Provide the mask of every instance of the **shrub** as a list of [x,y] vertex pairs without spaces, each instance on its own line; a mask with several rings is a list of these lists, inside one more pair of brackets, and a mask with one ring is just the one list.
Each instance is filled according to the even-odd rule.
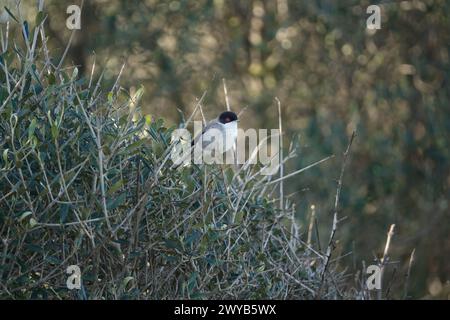
[[[164,121],[139,112],[140,89],[132,97],[116,83],[112,89],[105,89],[100,80],[96,83],[89,79],[79,79],[76,68],[63,69],[48,57],[42,23],[44,17],[41,12],[36,19],[37,25],[29,31],[20,17],[16,19],[24,31],[25,38],[16,37],[14,46],[3,41],[4,51],[1,56],[0,119],[0,298],[99,299],[175,299],[182,298],[215,299],[232,298],[250,299],[261,298],[288,299],[341,298],[346,296],[342,284],[343,274],[337,271],[335,264],[325,267],[324,256],[301,240],[294,218],[294,209],[286,198],[284,208],[280,209],[276,198],[278,183],[270,183],[271,177],[258,174],[259,167],[249,167],[239,170],[222,166],[187,167],[173,170],[168,159],[172,128],[165,127]],[[82,276],[81,290],[68,290],[66,268],[71,265],[80,266]]]

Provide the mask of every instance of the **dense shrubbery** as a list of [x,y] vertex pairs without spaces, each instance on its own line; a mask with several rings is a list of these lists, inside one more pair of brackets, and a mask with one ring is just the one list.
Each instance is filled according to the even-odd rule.
[[[0,116],[0,298],[143,298],[344,298],[350,295],[342,286],[343,277],[333,260],[325,269],[324,255],[302,242],[293,218],[294,211],[286,199],[285,209],[280,210],[274,196],[277,184],[268,184],[269,177],[256,174],[258,167],[236,171],[229,167],[189,167],[172,171],[167,156],[172,128],[166,128],[163,121],[139,113],[140,89],[131,97],[117,85],[107,91],[101,83],[92,83],[91,79],[79,79],[76,68],[62,69],[54,65],[40,39],[45,38],[41,14],[36,20],[38,25],[30,30],[25,40],[16,38],[16,45],[3,43],[4,52],[1,57]],[[69,291],[66,287],[66,267],[77,264],[82,270],[82,290]]]
[[[355,128],[359,132],[353,148],[349,170],[341,198],[345,222],[340,226],[338,250],[349,254],[347,262],[355,271],[361,268],[360,260],[372,261],[374,255],[381,256],[385,234],[391,223],[398,225],[391,252],[396,263],[391,264],[386,278],[402,279],[408,268],[410,255],[415,247],[416,256],[411,275],[410,297],[420,298],[427,296],[448,298],[450,266],[448,259],[450,226],[448,222],[450,177],[450,58],[450,18],[450,0],[380,1],[358,0],[347,1],[325,0],[294,1],[284,0],[215,1],[207,0],[186,1],[174,0],[90,0],[84,2],[81,32],[76,32],[66,60],[80,66],[80,74],[89,75],[95,51],[97,65],[108,65],[104,80],[112,85],[124,59],[127,64],[120,83],[131,90],[139,83],[146,87],[142,110],[163,116],[167,123],[178,123],[177,107],[190,114],[193,97],[207,89],[205,118],[213,118],[225,106],[221,78],[226,78],[231,105],[238,110],[248,106],[241,118],[241,126],[271,128],[277,126],[276,110],[272,107],[275,95],[283,102],[284,126],[287,136],[297,132],[301,137],[299,157],[288,164],[293,171],[332,153],[338,155],[345,148],[348,137]],[[333,161],[286,183],[286,192],[296,192],[297,218],[302,227],[308,226],[313,204],[318,224],[318,234],[323,241],[328,236],[335,185],[333,180],[341,165],[340,161]],[[66,10],[71,0],[46,0],[49,46],[60,56],[72,33],[65,28]],[[379,5],[381,9],[381,30],[366,30],[368,5]],[[35,1],[22,1],[30,18],[34,20]],[[404,296],[403,286],[392,286],[391,294],[398,299]]]
[[[190,115],[193,97],[207,89],[205,118],[211,119],[224,109],[222,78],[226,78],[231,106],[237,110],[248,107],[241,117],[241,126],[247,128],[272,128],[279,125],[272,99],[276,96],[282,101],[286,138],[298,133],[300,137],[300,156],[287,163],[287,171],[295,170],[330,154],[339,155],[345,148],[349,134],[356,128],[358,136],[354,143],[341,197],[341,216],[348,218],[339,226],[337,251],[347,255],[346,262],[354,273],[362,268],[361,260],[369,262],[383,254],[383,245],[390,223],[397,226],[390,252],[395,263],[389,264],[385,279],[403,279],[408,270],[411,252],[415,251],[408,297],[448,297],[450,266],[446,252],[450,252],[448,215],[450,178],[450,62],[449,58],[450,46],[450,2],[445,0],[385,1],[354,0],[350,1],[320,0],[300,1],[278,0],[221,1],[199,0],[194,1],[164,0],[84,0],[81,31],[74,34],[66,28],[67,7],[80,1],[45,0],[45,9],[48,15],[45,21],[49,47],[57,61],[64,53],[67,40],[73,41],[64,61],[78,66],[80,75],[89,78],[92,64],[97,63],[94,79],[102,76],[104,87],[113,85],[124,61],[126,65],[119,82],[133,93],[138,83],[147,88],[141,103],[143,112],[161,115],[171,125],[179,122],[177,107]],[[333,217],[331,211],[336,187],[334,181],[342,161],[330,161],[324,165],[305,172],[300,179],[289,179],[285,186],[285,193],[295,193],[296,215],[301,230],[307,229],[312,215],[317,219],[318,239],[326,240]],[[376,4],[381,7],[381,30],[366,30],[367,6]],[[21,1],[23,16],[33,22],[36,14],[36,1]],[[390,297],[402,298],[405,294],[403,285],[392,285]],[[2,0],[17,15],[16,0]]]

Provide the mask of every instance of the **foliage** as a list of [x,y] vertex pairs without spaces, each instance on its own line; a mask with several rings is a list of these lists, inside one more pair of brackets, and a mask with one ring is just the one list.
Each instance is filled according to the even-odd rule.
[[[286,207],[278,208],[278,198],[271,196],[279,185],[270,181],[271,177],[258,174],[261,168],[248,166],[237,171],[230,167],[207,166],[172,169],[168,158],[171,132],[175,127],[166,127],[163,120],[141,114],[139,107],[143,88],[131,96],[117,84],[107,90],[102,83],[79,77],[76,67],[63,69],[53,63],[45,44],[45,31],[42,27],[43,17],[37,17],[35,26],[29,26],[24,39],[16,38],[13,46],[3,41],[4,52],[1,57],[0,142],[0,281],[0,298],[17,299],[142,299],[281,298],[285,299],[344,298],[355,294],[345,289],[342,273],[335,262],[325,267],[323,255],[301,240],[294,217],[294,209],[286,198]],[[66,267],[76,265],[81,268],[82,290],[68,291]],[[21,17],[17,17],[19,25],[26,26]]]
[[[410,293],[412,297],[448,297],[449,254],[450,250],[448,217],[450,177],[449,130],[450,126],[449,57],[450,33],[449,2],[444,0],[381,1],[381,30],[366,30],[367,6],[375,3],[366,0],[326,1],[159,1],[152,0],[133,2],[116,0],[107,3],[92,1],[84,28],[100,33],[101,45],[85,33],[80,42],[86,54],[93,50],[102,58],[112,51],[121,54],[126,51],[124,59],[129,67],[126,78],[130,87],[136,78],[147,87],[146,110],[167,115],[169,120],[176,121],[176,108],[188,109],[193,96],[204,90],[208,90],[208,116],[213,117],[223,106],[221,78],[227,79],[232,106],[238,110],[248,105],[241,123],[255,128],[276,126],[276,114],[273,110],[273,97],[278,96],[282,102],[287,135],[301,133],[301,157],[289,167],[294,170],[330,153],[339,154],[343,150],[352,130],[358,131],[348,172],[353,178],[344,182],[346,186],[342,193],[343,215],[348,218],[339,228],[340,241],[339,250],[352,254],[347,262],[365,260],[369,263],[382,255],[382,244],[390,224],[395,223],[397,227],[391,250],[396,264],[390,265],[389,274],[401,279],[407,271],[411,251],[416,248],[416,259],[412,268]],[[322,240],[326,237],[331,223],[330,206],[335,187],[332,181],[339,169],[340,162],[331,163],[309,171],[300,179],[291,180],[287,187],[290,192],[299,192],[296,217],[305,231],[314,204]],[[404,296],[403,286],[393,286],[392,292],[398,299]],[[111,59],[109,64],[119,70],[121,61]],[[56,31],[58,23],[50,23]],[[353,271],[361,268],[358,262]]]
[[[246,107],[239,125],[245,128],[273,128],[279,125],[272,99],[277,96],[282,102],[283,123],[287,138],[297,133],[300,137],[299,157],[287,162],[287,170],[295,170],[329,154],[339,155],[344,149],[353,129],[357,131],[341,196],[343,222],[339,225],[337,251],[342,252],[353,272],[361,271],[361,261],[371,264],[376,256],[381,258],[387,230],[395,222],[396,228],[391,248],[392,262],[386,270],[387,278],[402,279],[407,272],[411,253],[415,248],[416,258],[412,266],[409,296],[416,298],[431,297],[447,298],[449,290],[449,243],[450,131],[450,88],[449,84],[450,2],[445,0],[374,1],[362,0],[319,0],[299,1],[281,0],[215,1],[155,0],[84,0],[81,31],[74,34],[65,27],[66,7],[78,1],[46,0],[46,21],[48,44],[57,62],[64,53],[67,42],[73,40],[65,60],[78,66],[80,74],[88,78],[95,62],[94,80],[102,77],[103,83],[112,87],[124,63],[121,84],[134,94],[142,83],[146,90],[141,105],[144,112],[161,116],[171,125],[179,122],[178,108],[189,114],[195,96],[206,90],[204,117],[211,119],[224,109],[222,78],[226,78],[231,107],[238,112]],[[296,206],[296,217],[301,233],[306,234],[313,212],[317,221],[317,245],[326,241],[332,221],[332,205],[336,186],[334,180],[341,164],[338,157],[332,161],[304,173],[301,178],[286,181],[285,189]],[[381,30],[366,29],[367,7],[374,4],[381,7]],[[35,1],[22,2],[29,22],[35,19]],[[403,285],[393,285],[391,297],[405,297]]]

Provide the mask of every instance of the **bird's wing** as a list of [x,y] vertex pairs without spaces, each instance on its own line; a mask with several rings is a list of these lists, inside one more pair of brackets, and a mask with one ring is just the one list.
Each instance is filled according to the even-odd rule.
[[215,135],[216,131],[210,129],[216,129],[222,132],[221,128],[222,130],[221,124],[216,121],[212,121],[204,127],[201,134],[199,134],[192,140],[191,145],[192,146],[196,145],[197,143],[200,139],[202,136],[202,147],[203,149],[207,148],[210,144],[214,142],[216,138]]

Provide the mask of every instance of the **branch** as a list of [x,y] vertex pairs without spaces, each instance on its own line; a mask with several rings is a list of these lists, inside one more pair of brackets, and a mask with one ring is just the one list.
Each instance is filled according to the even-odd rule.
[[342,182],[344,173],[348,158],[350,148],[356,135],[356,131],[353,131],[352,135],[349,142],[346,150],[343,155],[344,159],[342,164],[339,178],[335,198],[334,208],[333,223],[332,228],[329,240],[325,257],[325,261],[323,270],[321,276],[321,280],[319,288],[317,292],[316,298],[319,297],[321,290],[329,264],[333,249],[334,249],[334,244],[333,244],[338,222],[338,208],[342,186]]

